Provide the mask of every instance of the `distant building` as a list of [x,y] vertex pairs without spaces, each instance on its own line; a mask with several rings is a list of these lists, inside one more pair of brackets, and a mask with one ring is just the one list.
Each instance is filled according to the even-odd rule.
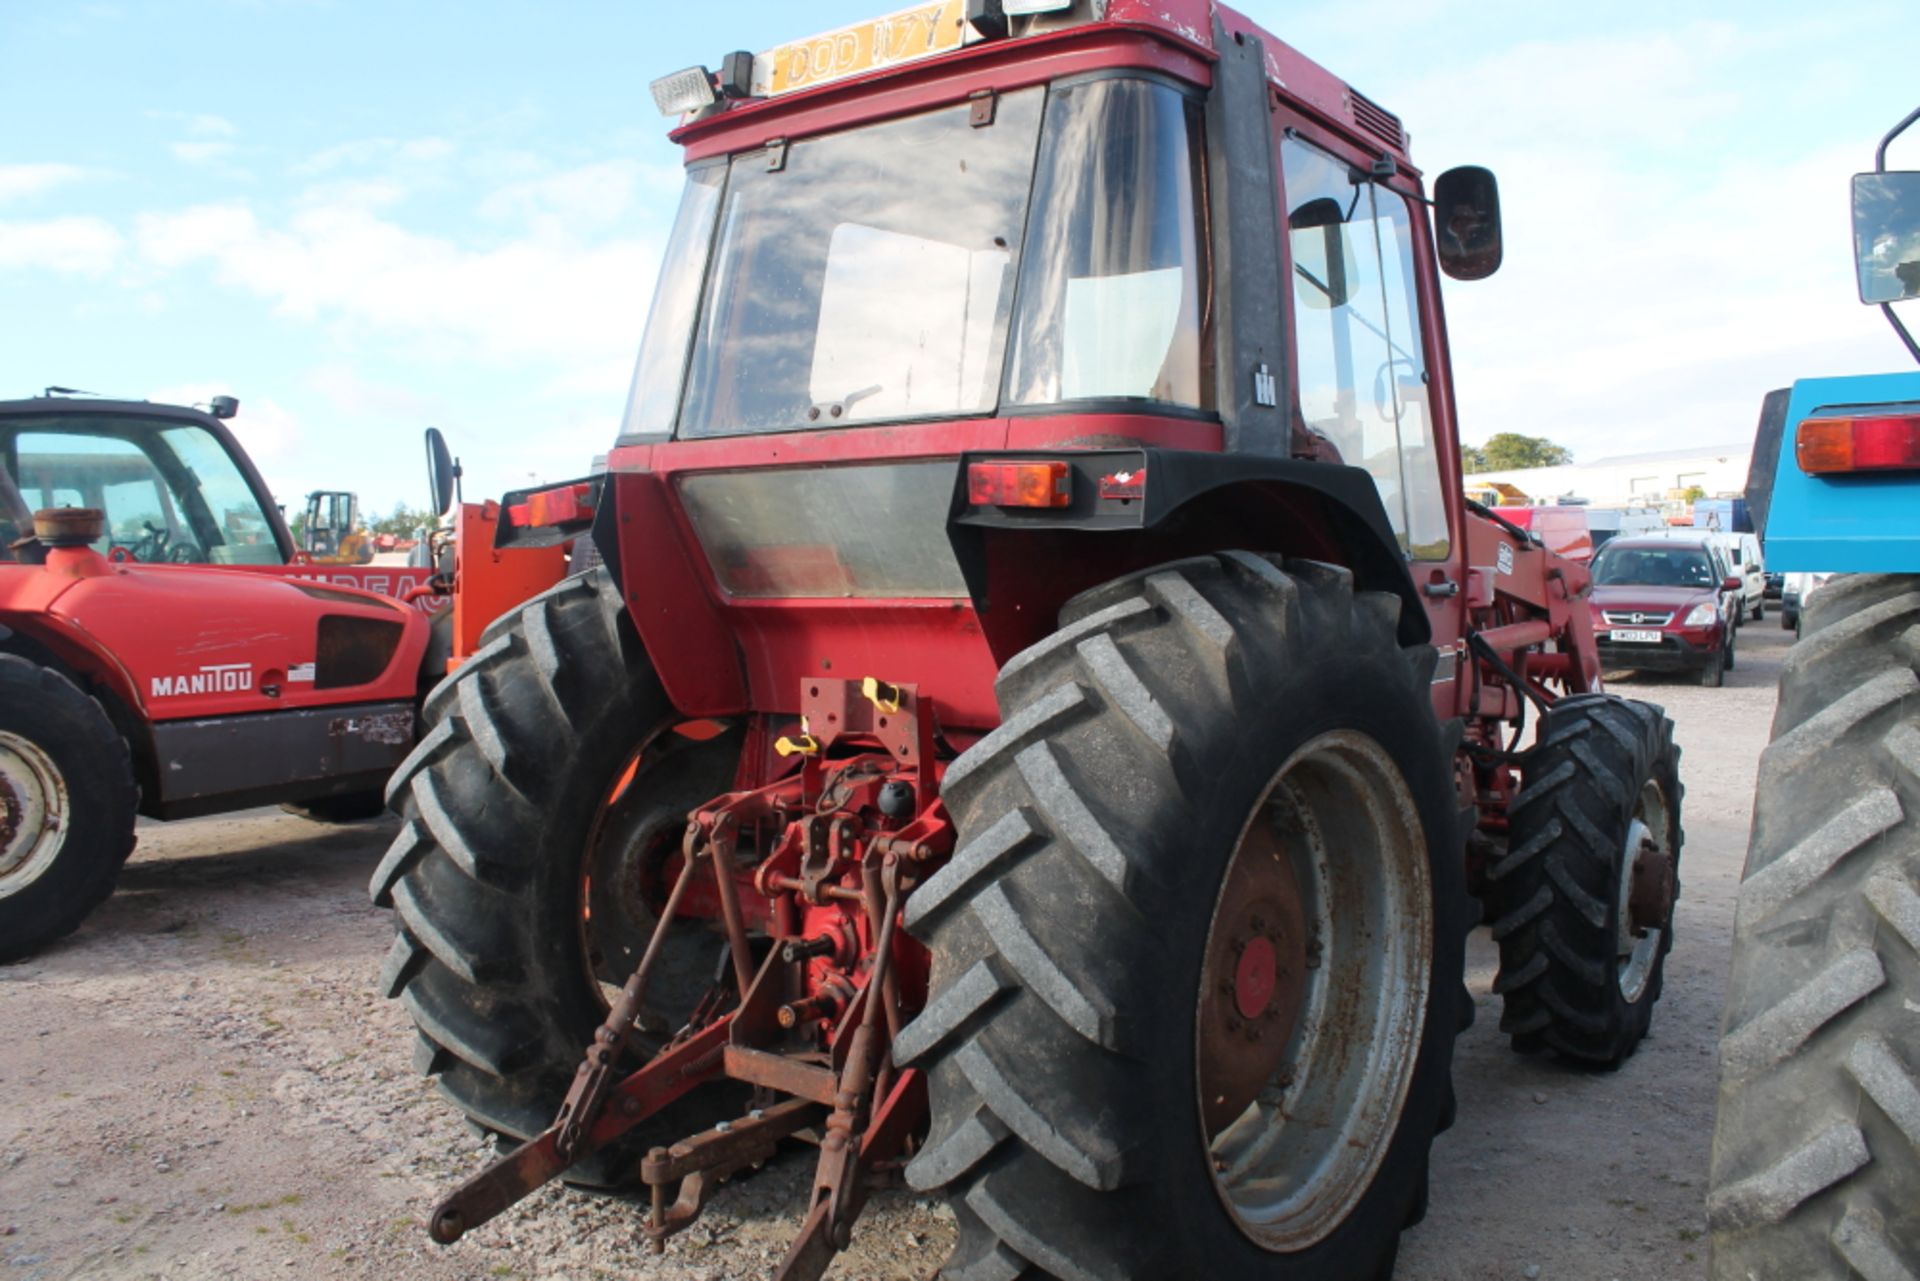
[[1711,497],[1739,495],[1744,491],[1751,455],[1751,442],[1617,456],[1556,466],[1471,473],[1464,478],[1468,491],[1498,482],[1511,485],[1526,493],[1535,505],[1573,498],[1595,506],[1660,505],[1695,487]]

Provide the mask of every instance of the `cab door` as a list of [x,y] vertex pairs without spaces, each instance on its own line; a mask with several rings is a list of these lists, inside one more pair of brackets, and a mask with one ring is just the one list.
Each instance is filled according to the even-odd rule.
[[[1437,286],[1424,209],[1394,184],[1370,178],[1374,155],[1306,120],[1282,114],[1279,150],[1287,268],[1296,422],[1315,437],[1318,452],[1371,472],[1427,609],[1443,658],[1436,680],[1446,680],[1458,658],[1451,644],[1463,634],[1465,591],[1457,444],[1445,382],[1446,357],[1434,292]],[[1437,696],[1450,705],[1451,689]]]

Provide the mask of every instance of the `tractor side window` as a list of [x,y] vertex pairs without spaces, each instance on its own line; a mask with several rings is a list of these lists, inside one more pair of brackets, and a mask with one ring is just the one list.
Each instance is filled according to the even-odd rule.
[[1041,406],[1092,400],[1149,401],[1195,409],[1212,409],[1214,388],[1207,337],[1207,261],[1196,193],[1204,188],[1200,107],[1172,86],[1153,81],[1109,78],[1056,87],[1050,95],[1020,288],[1017,334],[1010,381],[1009,404]]
[[1306,427],[1331,442],[1343,461],[1371,472],[1401,545],[1416,559],[1442,559],[1449,548],[1447,512],[1430,410],[1429,387],[1418,317],[1416,265],[1409,208],[1403,197],[1370,181],[1355,182],[1346,163],[1291,137],[1282,144],[1294,297],[1298,407]]

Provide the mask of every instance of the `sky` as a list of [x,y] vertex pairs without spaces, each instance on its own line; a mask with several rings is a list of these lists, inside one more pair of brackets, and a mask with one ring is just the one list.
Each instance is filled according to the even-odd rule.
[[[427,500],[421,430],[440,426],[464,461],[469,499],[582,474],[616,434],[664,240],[679,196],[681,163],[647,91],[653,77],[876,15],[892,0],[740,0],[722,5],[502,0],[0,0],[0,399],[55,385],[188,404],[224,391],[241,398],[237,430],[283,503],[319,488],[356,489],[375,511]],[[1911,0],[1564,5],[1512,0],[1246,0],[1255,20],[1403,118],[1424,171],[1484,163],[1501,179],[1506,266],[1487,282],[1447,282],[1444,294],[1463,435],[1473,443],[1507,430],[1558,440],[1582,458],[1750,439],[1763,393],[1801,376],[1897,370],[1909,360],[1880,315],[1855,300],[1847,188],[1886,129],[1917,104],[1905,49]],[[1919,127],[1894,147],[1892,166],[1920,169]]]

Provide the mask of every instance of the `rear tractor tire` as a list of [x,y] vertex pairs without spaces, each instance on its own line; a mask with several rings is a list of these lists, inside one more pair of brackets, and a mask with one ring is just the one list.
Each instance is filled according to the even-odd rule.
[[0,653],[0,962],[14,961],[71,932],[110,892],[132,848],[139,794],[128,749],[100,704],[60,672],[15,655]]
[[1395,597],[1354,591],[1349,573],[1331,566],[1231,553],[1177,563],[1112,583],[1068,603],[1056,634],[1008,662],[997,683],[1003,724],[950,766],[941,790],[961,834],[955,858],[908,901],[907,927],[932,948],[933,988],[925,1011],[899,1035],[896,1057],[928,1071],[932,1122],[908,1182],[946,1195],[959,1224],[949,1277],[1147,1278],[1285,1276],[1292,1281],[1372,1281],[1390,1274],[1400,1231],[1424,1210],[1429,1145],[1450,1118],[1452,1041],[1471,1013],[1461,979],[1468,906],[1450,750],[1429,703],[1434,650],[1397,645]]
[[1657,706],[1604,694],[1565,697],[1549,709],[1523,768],[1522,789],[1512,805],[1508,849],[1488,870],[1489,917],[1501,957],[1495,988],[1505,999],[1502,1026],[1522,1053],[1551,1049],[1567,1058],[1608,1069],[1623,1063],[1646,1034],[1661,990],[1679,887],[1682,791],[1671,722]]
[[1757,774],[1752,835],[1736,912],[1708,1200],[1715,1281],[1913,1277],[1920,1257],[1920,1040],[1913,1031],[1920,1002],[1920,575],[1864,575],[1833,579],[1801,612],[1806,634],[1785,660],[1773,733]]
[[[396,909],[396,937],[380,980],[387,995],[403,1001],[420,1033],[415,1063],[479,1128],[523,1141],[549,1126],[613,991],[634,969],[654,924],[648,903],[692,809],[729,789],[739,748],[732,735],[695,745],[666,729],[677,719],[622,609],[620,594],[604,568],[571,578],[490,625],[477,652],[427,697],[423,740],[389,782],[388,799],[405,822],[369,887],[374,903]],[[637,1039],[676,1028],[715,979],[715,936],[690,923],[671,934]],[[568,1177],[589,1184],[616,1184],[631,1172],[635,1150],[684,1137],[696,1125],[679,1123],[704,1107],[697,1091],[615,1146],[575,1166]]]

